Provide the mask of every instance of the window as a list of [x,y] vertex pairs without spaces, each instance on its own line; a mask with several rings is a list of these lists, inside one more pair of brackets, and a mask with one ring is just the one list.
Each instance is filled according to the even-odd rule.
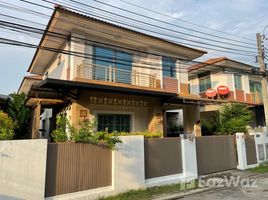
[[163,75],[163,76],[168,77],[174,77],[175,79],[176,75],[176,60],[166,57],[163,57],[162,61]]
[[250,87],[250,92],[254,94],[253,97],[255,101],[258,99],[262,99],[262,89],[261,82],[251,80],[249,81]]
[[130,84],[131,82],[132,60],[132,55],[128,53],[123,52],[107,48],[99,47],[95,46],[94,49],[94,67],[93,69],[94,79],[98,80],[113,81],[121,83],[125,83]]
[[199,92],[205,92],[206,90],[211,88],[211,79],[210,74],[209,72],[205,72],[205,73],[198,74],[199,84]]
[[98,114],[98,131],[103,131],[107,129],[109,133],[114,131],[123,132],[130,132],[131,130],[131,115],[129,114]]
[[242,76],[240,75],[235,74],[234,76],[235,88],[235,89],[242,90],[243,89],[242,86]]

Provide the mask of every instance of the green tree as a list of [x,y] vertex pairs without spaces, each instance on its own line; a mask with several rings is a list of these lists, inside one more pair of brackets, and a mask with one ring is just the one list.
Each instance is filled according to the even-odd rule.
[[246,133],[247,131],[247,127],[250,123],[252,120],[252,113],[249,109],[247,105],[239,103],[229,103],[231,104],[226,104],[220,109],[219,118],[220,116],[220,121],[218,130],[220,134],[233,134],[237,132],[242,132]]
[[24,93],[18,94],[14,93],[9,95],[10,97],[8,101],[8,105],[7,112],[10,117],[16,122],[17,126],[15,130],[15,138],[25,138],[29,136],[30,134],[30,127],[29,129],[30,124],[31,110],[25,106],[26,100],[27,98],[25,94]]
[[14,135],[14,130],[16,126],[16,123],[5,113],[1,110],[0,111],[0,140],[9,140],[13,139]]

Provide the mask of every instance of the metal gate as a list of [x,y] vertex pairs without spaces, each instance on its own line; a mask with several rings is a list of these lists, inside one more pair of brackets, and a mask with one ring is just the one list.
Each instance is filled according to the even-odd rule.
[[235,136],[231,136],[227,135],[229,136],[212,136],[196,137],[197,164],[198,169],[198,173],[199,175],[203,175],[217,172],[224,171],[237,168],[237,159],[235,141]]

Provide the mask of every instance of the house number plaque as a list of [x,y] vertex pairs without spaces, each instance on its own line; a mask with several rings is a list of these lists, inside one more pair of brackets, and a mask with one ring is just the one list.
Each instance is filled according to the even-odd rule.
[[90,104],[101,105],[110,105],[119,106],[136,107],[146,107],[148,106],[148,102],[140,100],[136,100],[122,99],[117,98],[95,97],[90,97]]

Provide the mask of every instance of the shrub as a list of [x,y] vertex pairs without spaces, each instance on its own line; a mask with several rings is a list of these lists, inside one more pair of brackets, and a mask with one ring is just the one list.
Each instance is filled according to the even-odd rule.
[[224,105],[220,111],[220,120],[219,129],[218,129],[220,134],[233,134],[237,132],[242,132],[246,133],[248,131],[247,127],[250,123],[252,119],[252,113],[245,104],[237,103],[231,103],[233,104],[228,104]]
[[96,132],[93,136],[93,142],[96,143],[106,145],[108,148],[113,149],[114,149],[117,143],[122,143],[121,139],[118,136],[111,133],[108,133],[107,129],[106,131],[100,131]]
[[66,129],[70,129],[71,127],[71,126],[66,116],[62,115],[57,115],[56,123],[57,127],[52,133],[51,135],[54,141],[57,142],[65,142],[69,139],[68,138],[67,134]]
[[211,118],[207,120],[202,119],[201,121],[202,135],[213,135],[213,133],[215,133],[219,132],[219,127],[220,123],[218,114],[215,115]]
[[93,139],[93,135],[95,134],[96,130],[96,123],[93,121],[88,121],[80,123],[81,127],[75,131],[72,131],[71,136],[71,140],[75,142],[79,142],[84,143],[94,142]]
[[159,131],[160,132],[153,132],[145,131],[143,132],[129,132],[131,133],[127,132],[114,132],[113,134],[117,136],[123,136],[138,135],[142,135],[146,138],[159,138],[163,136],[163,133]]
[[16,124],[7,114],[2,111],[0,111],[0,140],[9,140],[13,139],[14,135],[14,129],[16,128]]
[[53,131],[52,136],[55,142],[65,142],[68,140],[67,131],[69,131],[70,135],[70,141],[78,143],[88,143],[99,144],[104,145],[111,149],[115,148],[116,143],[120,143],[122,142],[118,136],[111,134],[106,131],[97,131],[96,126],[97,125],[95,121],[87,121],[80,123],[80,128],[74,128],[70,123],[66,117],[67,116],[58,115],[57,118],[57,129]]

